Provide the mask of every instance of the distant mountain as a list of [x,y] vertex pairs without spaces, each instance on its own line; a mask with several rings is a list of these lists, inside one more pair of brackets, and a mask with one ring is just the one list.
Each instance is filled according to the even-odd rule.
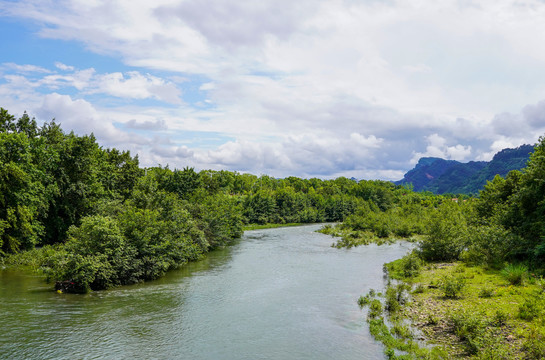
[[483,188],[487,181],[491,180],[498,174],[503,177],[511,170],[519,170],[525,167],[530,155],[533,151],[533,145],[524,145],[513,149],[505,149],[497,153],[490,162],[480,161],[473,161],[466,163],[462,163],[457,161],[431,157],[425,157],[420,159],[415,168],[406,173],[402,180],[395,182],[397,184],[412,184],[415,191],[429,191],[439,194],[449,193],[458,194],[476,194]]

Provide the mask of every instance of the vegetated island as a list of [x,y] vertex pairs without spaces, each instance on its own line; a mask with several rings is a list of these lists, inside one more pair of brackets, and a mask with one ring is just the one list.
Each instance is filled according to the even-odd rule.
[[545,359],[545,218],[545,138],[541,137],[525,169],[509,172],[505,178],[497,176],[480,191],[478,198],[450,199],[431,198],[436,203],[402,204],[378,213],[359,210],[335,227],[323,227],[322,232],[343,237],[333,245],[340,247],[356,246],[361,244],[390,242],[397,238],[411,239],[416,242],[415,249],[404,257],[383,266],[389,281],[383,294],[373,290],[357,299],[360,306],[367,309],[368,324],[374,337],[385,345],[385,353],[389,359]]

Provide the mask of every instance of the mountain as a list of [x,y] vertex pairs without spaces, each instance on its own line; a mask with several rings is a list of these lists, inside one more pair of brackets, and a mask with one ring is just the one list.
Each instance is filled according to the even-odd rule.
[[504,149],[496,154],[490,162],[482,161],[473,161],[466,163],[462,163],[457,161],[431,157],[425,157],[420,159],[415,168],[406,173],[401,181],[394,182],[397,184],[412,184],[415,191],[429,191],[439,194],[449,193],[456,194],[476,194],[483,188],[487,181],[492,180],[496,174],[504,177],[510,170],[519,170],[525,167],[530,155],[533,151],[534,145],[522,145],[517,148],[511,149]]

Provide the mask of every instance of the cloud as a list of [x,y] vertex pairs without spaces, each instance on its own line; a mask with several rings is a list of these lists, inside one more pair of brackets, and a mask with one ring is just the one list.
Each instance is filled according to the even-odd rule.
[[184,159],[189,158],[193,156],[194,152],[189,149],[185,146],[171,146],[167,147],[163,146],[159,146],[157,144],[151,148],[151,152],[156,155],[158,155],[163,158],[166,158],[171,160],[178,159]]
[[102,144],[118,147],[124,144],[143,144],[149,143],[140,137],[126,133],[118,129],[113,125],[111,120],[103,116],[94,108],[92,104],[84,100],[80,99],[73,100],[70,96],[53,93],[43,97],[43,102],[38,108],[34,109],[36,116],[40,119],[49,121],[53,119],[59,124],[65,132],[73,131],[78,134],[83,135],[93,133]]
[[139,122],[135,119],[132,119],[125,123],[126,127],[131,129],[146,130],[154,131],[165,130],[168,128],[164,119],[158,119],[154,121],[147,121]]
[[375,166],[374,150],[379,148],[383,139],[379,139],[372,135],[367,137],[357,133],[352,133],[348,137],[337,138],[333,136],[319,137],[312,134],[304,135],[292,135],[284,137],[275,142],[237,141],[231,141],[205,153],[195,154],[201,162],[244,171],[255,169],[259,172],[280,176],[300,175],[305,176],[326,176],[330,177],[339,172],[350,172],[361,175],[365,172],[368,166]]
[[[4,75],[5,79],[15,85],[20,86],[24,85],[29,88],[46,88],[50,90],[56,90],[71,87],[81,91],[83,95],[90,94],[98,94],[109,95],[120,98],[131,99],[154,99],[171,104],[182,104],[181,91],[173,82],[148,74],[142,74],[136,71],[130,71],[126,73],[117,72],[107,73],[97,73],[95,69],[91,68],[79,70],[74,67],[57,62],[54,66],[64,72],[60,74],[41,67],[29,65],[3,64],[3,67],[12,73]],[[38,74],[28,75],[29,71]],[[41,77],[41,73],[46,74]]]
[[59,69],[65,71],[72,71],[76,69],[72,66],[66,65],[60,62],[55,62],[55,66]]
[[34,65],[29,64],[25,64],[21,65],[13,63],[4,63],[0,65],[0,70],[4,69],[5,70],[15,71],[19,73],[50,73],[51,71],[42,67]]
[[174,6],[166,6],[158,7],[154,13],[160,20],[172,23],[177,20],[180,24],[186,24],[200,33],[212,44],[230,49],[242,46],[255,46],[264,42],[267,36],[273,36],[285,40],[301,26],[301,14],[312,12],[313,8],[307,1],[292,2],[272,1],[247,1],[227,2],[220,0],[205,0],[203,1],[186,1]]
[[132,71],[125,74],[119,72],[103,74],[99,75],[94,78],[89,90],[86,91],[92,94],[97,93],[108,94],[117,97],[135,99],[141,99],[154,98],[169,103],[178,104],[182,104],[181,95],[181,91],[172,83],[151,75],[143,75],[136,71]]
[[534,130],[542,130],[545,126],[545,99],[535,104],[528,105],[523,108],[522,113],[525,122]]
[[447,146],[447,140],[437,134],[432,134],[426,138],[428,144],[426,148],[426,151],[421,153],[417,152],[414,153],[410,163],[416,164],[421,157],[436,157],[453,160],[463,161],[471,155],[471,146],[464,146],[460,144],[452,146]]
[[[521,2],[484,0],[477,4],[452,0],[425,3],[417,0],[380,2],[374,1],[299,1],[275,0],[226,2],[221,0],[132,2],[124,1],[21,1],[0,3],[0,14],[37,22],[40,37],[80,43],[88,50],[120,63],[110,70],[78,69],[78,64],[65,60],[60,52],[55,67],[12,64],[1,67],[0,96],[15,109],[38,109],[40,114],[64,119],[64,123],[81,131],[93,131],[111,143],[117,138],[140,153],[143,164],[172,163],[281,175],[306,175],[400,178],[399,174],[409,169],[420,156],[437,156],[465,161],[488,158],[498,147],[533,142],[545,131],[545,83],[536,80],[544,77],[545,4],[537,0]],[[181,132],[212,134],[218,142],[189,141]],[[158,130],[172,142],[167,144],[141,130]]]

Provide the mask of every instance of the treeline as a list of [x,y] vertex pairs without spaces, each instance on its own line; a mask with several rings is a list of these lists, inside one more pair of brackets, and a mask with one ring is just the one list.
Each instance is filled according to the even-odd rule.
[[495,267],[501,267],[507,262],[524,263],[533,269],[544,269],[545,257],[545,138],[541,136],[525,168],[520,171],[516,170],[509,172],[505,178],[497,176],[484,187],[477,200],[458,206],[441,206],[431,223],[428,239],[420,245],[420,250],[423,258],[427,260],[458,260]]
[[243,226],[249,224],[334,222],[341,221],[366,205],[386,212],[411,191],[383,181],[356,181],[342,177],[334,180],[287,178],[283,179],[224,171],[205,170],[198,172],[189,167],[173,170],[163,167],[141,168],[137,157],[126,151],[102,148],[92,134],[83,136],[65,132],[54,120],[40,126],[26,114],[17,119],[0,107],[0,262],[9,255],[23,253],[34,259],[45,272],[64,291],[83,292],[158,278],[167,271],[204,255],[207,251],[226,244],[242,235]]
[[[415,235],[419,235],[415,254],[424,261],[463,261],[469,264],[477,264],[499,269],[510,263],[520,263],[539,272],[545,271],[545,137],[541,137],[525,168],[509,172],[505,178],[497,176],[485,186],[477,198],[433,195],[429,193],[408,193],[385,211],[367,203],[335,227],[326,227],[321,231],[343,237],[336,245],[343,247],[383,241],[394,238],[409,238]],[[414,259],[410,258],[409,264],[414,264]]]

